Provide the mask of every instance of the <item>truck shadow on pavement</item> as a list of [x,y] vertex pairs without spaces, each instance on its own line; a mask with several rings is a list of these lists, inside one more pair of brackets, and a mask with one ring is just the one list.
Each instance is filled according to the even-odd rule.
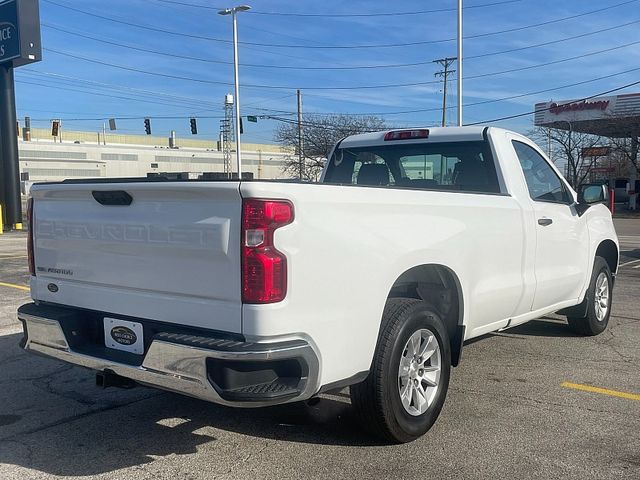
[[505,333],[520,335],[542,337],[582,337],[582,335],[575,333],[564,320],[558,320],[557,318],[547,317],[542,317],[540,318],[529,322],[506,330]]
[[464,342],[465,346],[474,344],[495,336],[517,338],[523,338],[527,336],[538,337],[564,337],[568,338],[573,337],[583,337],[573,332],[565,321],[550,317],[542,317],[538,319],[530,321],[524,324],[498,332],[491,332]]
[[[250,410],[233,409],[170,393],[139,387],[131,390],[99,389],[94,386],[95,378],[92,372],[26,353],[18,347],[21,334],[0,336],[0,465],[0,472],[9,464],[61,476],[77,476],[94,475],[149,463],[157,457],[194,454],[205,449],[206,453],[231,464],[247,456],[253,447],[264,444],[263,439],[325,445],[374,446],[380,443],[364,434],[354,419],[347,394],[339,393],[322,397],[317,405],[297,404]],[[16,476],[28,477],[24,472]]]

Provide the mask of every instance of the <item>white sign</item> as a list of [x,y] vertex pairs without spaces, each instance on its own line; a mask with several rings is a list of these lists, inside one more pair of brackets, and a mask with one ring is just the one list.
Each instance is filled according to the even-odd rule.
[[566,100],[541,103],[535,105],[535,125],[541,125],[549,124],[561,121],[584,121],[604,119],[611,117],[614,113],[617,101],[617,97],[599,97],[586,100]]

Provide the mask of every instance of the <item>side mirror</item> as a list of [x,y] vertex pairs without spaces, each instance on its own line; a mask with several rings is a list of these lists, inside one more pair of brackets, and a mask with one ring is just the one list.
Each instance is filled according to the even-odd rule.
[[593,204],[605,202],[609,199],[609,193],[606,185],[600,184],[584,184],[580,186],[578,193],[578,202],[580,203]]
[[602,184],[582,184],[578,190],[578,201],[576,208],[578,215],[584,214],[589,207],[595,204],[607,202],[609,199],[609,192],[607,186]]

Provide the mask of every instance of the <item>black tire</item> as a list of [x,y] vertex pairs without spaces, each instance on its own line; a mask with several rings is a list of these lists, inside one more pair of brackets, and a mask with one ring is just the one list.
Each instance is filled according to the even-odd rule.
[[[587,336],[594,336],[603,332],[607,327],[611,311],[612,303],[613,279],[608,263],[601,257],[596,257],[589,286],[585,296],[586,308],[586,315],[583,317],[567,316],[569,326],[577,333]],[[596,311],[596,283],[601,274],[605,274],[608,284],[608,307],[603,318],[599,320]]]
[[[432,307],[420,300],[405,298],[393,298],[388,300],[384,310],[379,338],[369,375],[365,381],[350,388],[351,400],[361,423],[370,432],[386,441],[394,443],[405,443],[415,440],[427,432],[437,419],[444,403],[449,383],[451,364],[451,351],[449,338],[446,327],[439,316]],[[437,340],[440,351],[440,375],[436,391],[431,403],[423,413],[415,416],[408,413],[402,403],[399,390],[399,366],[410,336],[423,329],[429,330]]]

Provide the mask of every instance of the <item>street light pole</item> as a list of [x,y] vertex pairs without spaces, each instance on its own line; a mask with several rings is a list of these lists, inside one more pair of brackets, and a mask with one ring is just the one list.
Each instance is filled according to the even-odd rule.
[[462,0],[458,0],[457,17],[457,27],[458,31],[457,46],[457,67],[458,79],[457,83],[458,111],[458,126],[463,126],[463,9]]
[[237,163],[238,179],[242,180],[242,165],[241,142],[241,127],[240,106],[239,83],[238,39],[237,26],[237,12],[248,11],[251,7],[247,5],[238,6],[219,11],[218,14],[223,15],[232,15],[233,31],[233,47],[234,67],[235,117],[236,157]]

